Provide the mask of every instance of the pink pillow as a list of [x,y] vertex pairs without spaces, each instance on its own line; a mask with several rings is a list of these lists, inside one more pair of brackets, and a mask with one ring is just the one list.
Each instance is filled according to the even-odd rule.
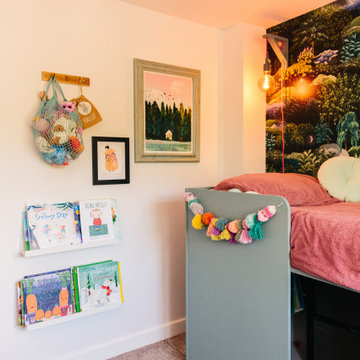
[[246,174],[226,179],[215,186],[215,190],[223,190],[227,191],[233,188],[236,188],[244,192],[249,191],[254,191],[261,194],[281,196],[286,198],[291,206],[304,206],[323,205],[338,202],[338,200],[331,197],[321,185],[316,178],[311,176],[293,173],[259,173],[257,174]]

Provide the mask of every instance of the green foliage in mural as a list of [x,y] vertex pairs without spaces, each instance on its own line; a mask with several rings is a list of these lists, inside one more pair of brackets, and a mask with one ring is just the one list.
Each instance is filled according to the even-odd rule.
[[303,48],[309,46],[314,42],[316,54],[328,49],[335,49],[341,47],[341,39],[339,36],[346,25],[352,20],[353,16],[349,11],[344,11],[342,7],[335,4],[322,7],[304,15],[303,20],[294,31],[292,38],[293,42],[292,41],[291,52],[298,52]]
[[299,127],[295,124],[288,124],[285,129],[284,133],[285,147],[287,152],[296,151],[301,151],[305,144],[305,140],[303,136],[299,130]]
[[344,40],[344,44],[342,48],[341,54],[341,63],[344,63],[348,61],[353,58],[356,58],[360,56],[360,33],[355,32],[351,35],[345,38]]
[[348,151],[349,155],[353,157],[360,158],[360,146],[355,146],[351,147]]
[[285,70],[284,75],[284,80],[288,82],[293,82],[300,78],[315,78],[315,70],[312,65],[310,57],[305,59],[306,60],[302,60],[292,65]]
[[311,150],[307,150],[309,151],[304,151],[299,158],[299,167],[298,172],[303,174],[310,175],[316,177],[317,175],[318,170],[322,163],[332,157],[333,157],[333,154],[327,154],[324,152],[314,152]]
[[341,149],[344,144],[347,150],[347,143],[346,141],[347,137],[350,137],[350,142],[352,147],[356,147],[358,145],[359,135],[359,124],[357,120],[356,114],[353,112],[349,112],[343,116],[342,120],[337,124],[337,131],[338,135],[336,143]]
[[274,150],[276,145],[276,136],[273,134],[269,132],[266,132],[266,149],[267,151],[272,150]]
[[336,125],[346,113],[353,111],[354,112],[360,112],[359,104],[360,98],[360,75],[356,73],[354,74],[349,74],[345,73],[337,75],[337,81],[334,83],[329,83],[321,87],[318,92],[320,115],[322,122],[327,122],[330,124]]
[[295,123],[299,124],[300,123],[309,123],[316,124],[320,119],[320,113],[317,100],[313,98],[308,100],[304,100],[293,97],[287,103],[284,112],[285,118],[287,122]]
[[333,134],[328,124],[326,123],[317,123],[315,126],[314,130],[315,134],[315,143],[318,145],[330,143]]
[[315,123],[319,122],[320,118],[320,113],[319,108],[317,102],[317,100],[313,98],[312,98],[306,103],[304,116],[303,118],[303,122],[315,124]]
[[302,120],[305,110],[306,102],[302,100],[300,100],[296,98],[290,98],[290,100],[288,101],[284,110],[284,115],[287,122],[295,123],[299,123],[303,121]]
[[[266,153],[267,171],[282,172],[282,141],[280,121],[279,103],[284,103],[285,124],[284,129],[285,155],[284,160],[285,172],[296,172],[316,176],[318,169],[323,162],[332,156],[339,155],[339,147],[347,149],[350,156],[360,157],[359,124],[357,119],[360,119],[360,6],[355,7],[344,1],[340,0],[271,28],[266,32],[279,35],[289,39],[289,66],[285,73],[285,99],[280,96],[280,79],[279,62],[272,50],[268,51],[272,62],[272,73],[275,77],[276,85],[272,92],[267,94]],[[298,79],[306,79],[310,85],[304,92],[298,83]]]

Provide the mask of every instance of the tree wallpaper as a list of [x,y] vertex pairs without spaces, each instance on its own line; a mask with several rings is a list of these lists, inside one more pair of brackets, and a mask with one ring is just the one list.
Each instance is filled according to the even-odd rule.
[[[360,157],[359,123],[360,115],[360,0],[340,0],[268,29],[267,33],[278,35],[289,39],[289,66],[284,72],[283,104],[284,114],[285,172],[294,172],[316,176],[320,165],[329,158],[335,156],[347,156]],[[271,73],[275,79],[275,87],[267,92],[266,131],[266,171],[271,172],[282,172],[281,72],[280,63],[269,45],[268,50],[271,66]]]

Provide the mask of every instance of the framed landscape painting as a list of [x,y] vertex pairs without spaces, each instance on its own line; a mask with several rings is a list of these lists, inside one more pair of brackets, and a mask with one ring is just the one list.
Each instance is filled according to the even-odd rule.
[[200,120],[199,110],[200,98],[200,71],[192,69],[157,63],[138,59],[134,59],[135,121],[135,162],[200,162],[199,151],[200,146],[199,142]]

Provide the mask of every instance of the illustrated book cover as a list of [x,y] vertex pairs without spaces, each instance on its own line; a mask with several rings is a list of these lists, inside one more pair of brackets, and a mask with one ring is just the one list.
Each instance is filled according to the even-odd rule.
[[79,243],[81,240],[79,229],[76,223],[76,208],[74,214],[74,204],[71,202],[65,202],[64,203],[37,205],[28,205],[26,208],[26,218],[27,232],[25,229],[25,241],[29,243],[28,247],[32,250],[37,249],[44,249],[67,245],[73,245]]
[[107,261],[99,263],[91,264],[80,266],[74,268],[74,281],[76,305],[76,312],[85,311],[117,303],[123,302],[123,294],[122,289],[120,267],[118,261]]
[[85,200],[79,201],[80,217],[82,240],[85,243],[94,240],[106,240],[114,238],[113,211],[112,203],[111,199],[100,199],[96,200]]
[[23,325],[30,326],[36,323],[49,320],[60,317],[67,316],[73,313],[73,297],[71,268],[39,274],[27,276],[21,281],[23,288]]

